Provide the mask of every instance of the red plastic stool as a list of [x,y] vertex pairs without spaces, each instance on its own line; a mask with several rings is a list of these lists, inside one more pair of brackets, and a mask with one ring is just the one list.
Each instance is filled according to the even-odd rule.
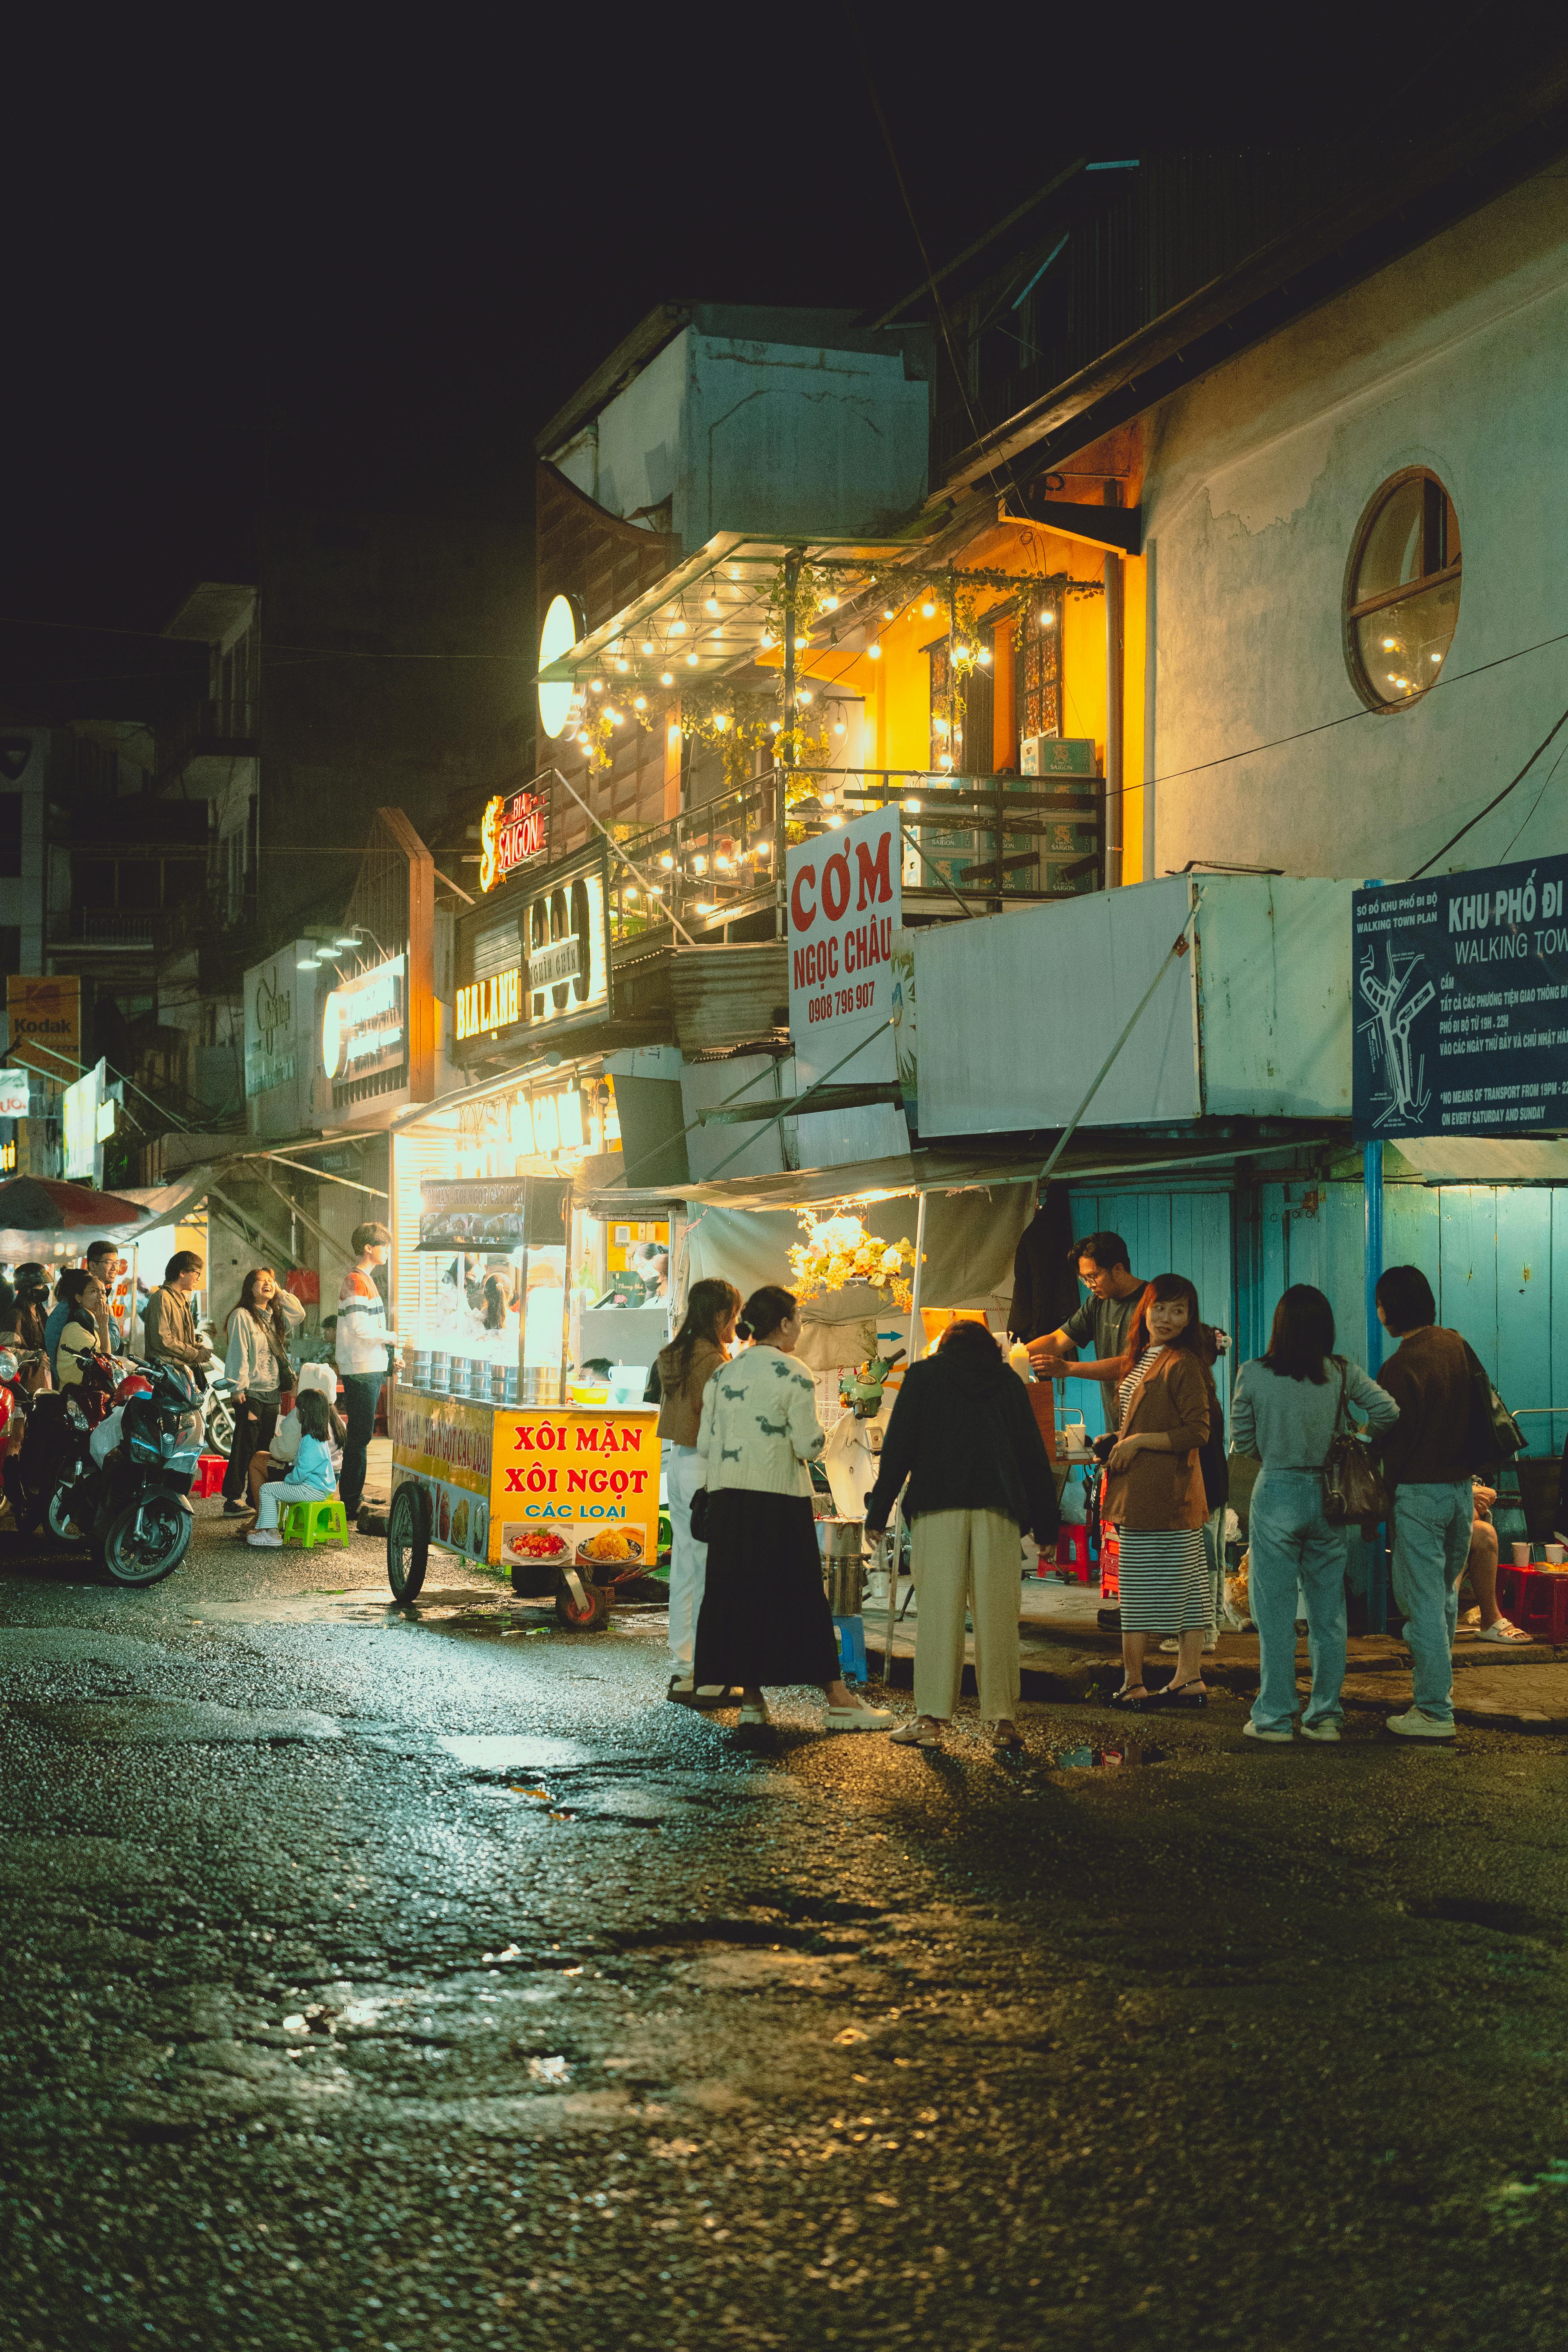
[[1568,1573],[1500,1564],[1497,1575],[1499,1602],[1515,1624],[1536,1639],[1556,1644],[1568,1643]]
[[197,1498],[207,1498],[220,1491],[226,1466],[225,1456],[212,1454],[205,1454],[199,1457],[196,1473],[191,1490],[192,1496]]
[[[1084,1523],[1064,1522],[1059,1528],[1056,1549],[1056,1570],[1061,1580],[1087,1585],[1090,1581],[1092,1573],[1089,1547],[1089,1528]],[[1047,1573],[1042,1562],[1039,1574]]]

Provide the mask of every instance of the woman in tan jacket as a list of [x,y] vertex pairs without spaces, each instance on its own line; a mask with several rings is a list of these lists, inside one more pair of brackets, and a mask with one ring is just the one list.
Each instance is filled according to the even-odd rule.
[[[1149,1283],[1131,1328],[1119,1391],[1119,1432],[1110,1454],[1102,1514],[1119,1528],[1121,1614],[1124,1679],[1115,1703],[1135,1708],[1152,1705],[1203,1707],[1207,1699],[1200,1670],[1206,1620],[1204,1529],[1207,1506],[1198,1450],[1208,1436],[1215,1403],[1212,1381],[1200,1354],[1199,1304],[1194,1287],[1185,1277],[1167,1273]],[[1177,1664],[1170,1685],[1152,1693],[1143,1685],[1143,1659],[1149,1638],[1169,1634],[1178,1636]]]
[[715,1370],[727,1361],[742,1301],[738,1288],[721,1278],[704,1278],[691,1285],[681,1328],[657,1359],[660,1408],[658,1430],[665,1450],[666,1492],[672,1529],[668,1643],[674,1669],[667,1694],[672,1700],[701,1706],[720,1703],[723,1689],[699,1692],[693,1685],[692,1665],[695,1629],[704,1590],[707,1546],[693,1538],[690,1524],[691,1497],[703,1477],[703,1465],[696,1452],[705,1386]]

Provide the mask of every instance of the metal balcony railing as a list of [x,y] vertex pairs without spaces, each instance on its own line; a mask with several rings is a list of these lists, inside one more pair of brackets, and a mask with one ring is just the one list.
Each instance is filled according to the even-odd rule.
[[1104,786],[1098,775],[1035,778],[889,769],[773,770],[664,824],[617,838],[611,868],[612,933],[618,942],[668,929],[671,914],[693,935],[718,929],[782,902],[774,870],[791,845],[828,835],[872,809],[897,806],[900,819],[903,896],[927,904],[930,912],[1056,899],[1103,887],[1105,856]]

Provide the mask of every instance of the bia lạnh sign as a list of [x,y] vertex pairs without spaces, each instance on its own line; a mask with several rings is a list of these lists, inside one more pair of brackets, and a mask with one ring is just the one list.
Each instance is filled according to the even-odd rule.
[[[899,813],[896,807],[870,812],[846,826],[789,848],[786,868],[790,964],[790,1029],[796,1051],[817,1073],[852,1045],[857,1032],[886,1027],[892,1013],[891,937],[901,924],[901,865]],[[853,1084],[859,1072],[850,1069],[844,1082]],[[832,1032],[835,1053],[823,1041]],[[880,1067],[865,1075],[881,1076]]]
[[1363,1139],[1452,1134],[1504,1135],[1568,1127],[1568,855],[1354,891],[1352,902],[1352,1102],[1354,1132]]

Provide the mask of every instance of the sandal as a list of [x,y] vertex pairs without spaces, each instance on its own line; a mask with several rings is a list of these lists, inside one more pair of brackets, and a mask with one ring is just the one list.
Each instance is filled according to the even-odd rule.
[[1199,1709],[1206,1707],[1209,1696],[1205,1686],[1195,1679],[1178,1685],[1168,1685],[1152,1695],[1157,1704],[1186,1709]]
[[1130,1687],[1124,1685],[1121,1689],[1110,1695],[1107,1703],[1113,1706],[1134,1711],[1139,1711],[1152,1705],[1156,1696],[1142,1685]]
[[993,1752],[999,1757],[1021,1755],[1024,1751],[1024,1744],[1015,1723],[1007,1719],[1004,1729],[1003,1722],[999,1722],[992,1727],[991,1741]]

